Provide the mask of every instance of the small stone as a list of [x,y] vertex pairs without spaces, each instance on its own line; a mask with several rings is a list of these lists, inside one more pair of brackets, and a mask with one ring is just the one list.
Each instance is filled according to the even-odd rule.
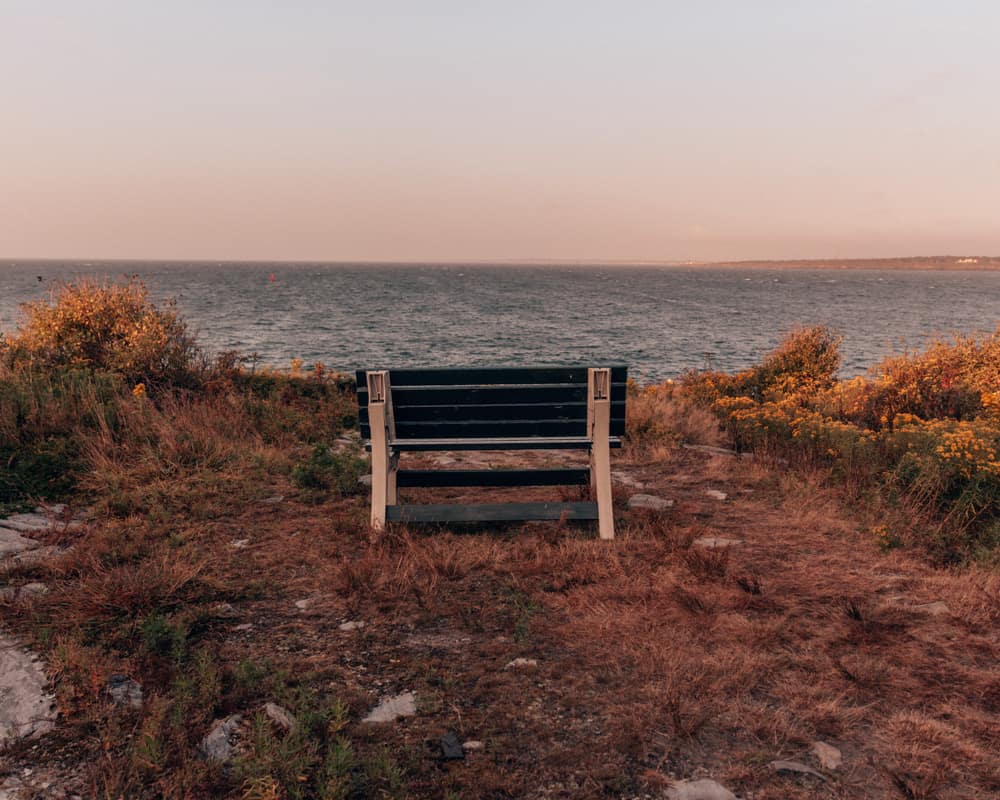
[[673,507],[674,503],[673,499],[667,499],[647,494],[637,494],[630,497],[628,501],[628,507],[632,509],[645,509],[657,511],[661,511]]
[[247,547],[250,543],[250,539],[246,538],[231,541],[230,546],[235,549],[243,549]]
[[455,733],[450,731],[440,738],[440,743],[443,760],[459,760],[465,758],[465,752],[462,745]]
[[478,740],[468,740],[462,744],[462,748],[467,752],[472,752],[479,751],[483,750],[485,746],[483,742]]
[[666,790],[666,797],[670,800],[738,800],[736,795],[714,780],[705,779],[681,781],[675,783]]
[[362,721],[366,723],[381,723],[394,721],[398,718],[416,715],[415,695],[411,691],[390,697],[381,701]]
[[284,495],[274,495],[266,498],[262,501],[263,503],[273,505],[281,503],[284,499]]
[[812,746],[812,752],[817,758],[820,764],[824,769],[833,770],[837,769],[842,763],[842,755],[839,749],[829,744],[822,741],[815,741]]
[[236,610],[229,602],[221,602],[214,605],[212,609],[214,613],[220,616],[230,616],[236,614]]
[[235,631],[250,631],[255,626],[251,623],[243,623],[234,626],[233,629]]
[[537,667],[537,660],[528,658],[519,657],[510,661],[505,667],[505,669],[532,669]]
[[627,473],[620,471],[612,471],[611,475],[614,481],[629,488],[640,489],[644,488],[644,484]]
[[692,542],[693,546],[705,548],[726,548],[742,544],[744,540],[721,537],[700,537]]
[[935,602],[926,603],[913,606],[913,609],[936,617],[950,613],[950,607],[943,601],[933,601]]
[[360,620],[356,621],[349,621],[342,623],[338,626],[339,630],[344,631],[352,631],[361,629],[365,626],[365,622]]
[[818,778],[823,781],[827,780],[826,776],[809,766],[795,761],[777,760],[770,763],[770,766],[776,771],[780,773],[807,775]]
[[721,501],[725,501],[729,495],[721,491],[713,489],[705,490],[705,495],[713,499]]
[[232,760],[236,752],[236,746],[240,724],[243,718],[238,713],[215,721],[210,730],[199,745],[202,755],[208,760],[220,763],[227,763]]
[[272,702],[267,702],[264,707],[264,711],[265,715],[286,732],[293,732],[297,727],[297,721],[294,715],[282,707]]
[[112,675],[107,679],[105,690],[114,705],[126,705],[134,709],[140,709],[143,704],[143,690],[140,684],[125,675]]
[[298,609],[303,611],[308,609],[312,604],[312,599],[306,598],[295,602],[295,607]]

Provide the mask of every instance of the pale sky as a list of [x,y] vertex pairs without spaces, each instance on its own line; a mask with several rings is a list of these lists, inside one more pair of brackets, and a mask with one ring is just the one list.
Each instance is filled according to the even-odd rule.
[[700,260],[1000,253],[1000,2],[960,0],[605,2],[539,0],[351,2],[0,0],[0,257],[363,260],[488,260],[493,259]]

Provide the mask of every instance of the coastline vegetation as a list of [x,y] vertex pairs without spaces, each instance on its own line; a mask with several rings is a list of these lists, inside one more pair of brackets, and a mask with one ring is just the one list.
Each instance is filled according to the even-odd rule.
[[[399,745],[388,733],[351,724],[371,702],[367,691],[349,681],[352,654],[319,658],[319,642],[339,636],[336,620],[366,617],[363,667],[389,676],[382,689],[420,684],[421,714],[446,713],[455,696],[508,697],[519,720],[523,711],[512,670],[484,671],[432,626],[445,660],[397,659],[399,631],[446,622],[476,638],[480,661],[500,663],[554,641],[583,642],[579,652],[562,643],[578,690],[595,702],[616,703],[613,725],[569,707],[567,735],[590,753],[595,735],[608,737],[609,762],[588,775],[579,796],[616,796],[657,785],[660,765],[683,764],[700,738],[750,733],[756,748],[732,774],[749,787],[765,750],[847,733],[891,690],[879,683],[885,662],[858,649],[899,627],[853,595],[825,647],[846,649],[829,692],[812,683],[798,695],[789,676],[770,686],[762,676],[785,668],[804,674],[816,664],[779,654],[793,652],[781,621],[819,605],[820,599],[771,598],[755,571],[737,572],[727,551],[692,547],[706,525],[640,514],[625,525],[618,555],[583,537],[533,532],[519,537],[419,536],[403,529],[372,534],[357,484],[367,465],[357,444],[336,446],[357,425],[353,379],[299,362],[286,372],[248,368],[236,353],[207,359],[172,306],[156,307],[141,284],[83,283],[64,286],[51,302],[30,305],[24,326],[0,341],[0,511],[19,510],[46,499],[88,509],[85,524],[50,535],[51,559],[3,562],[8,583],[42,581],[50,588],[26,606],[0,600],[3,619],[42,652],[56,686],[65,749],[86,756],[90,794],[102,797],[350,798],[424,796],[519,796],[506,782],[537,767],[535,755],[516,750],[542,724],[532,717],[517,736],[498,722],[478,723],[513,750],[472,764],[464,777],[429,758],[427,741]],[[845,492],[880,549],[916,546],[939,562],[995,569],[1000,525],[1000,336],[935,344],[925,352],[888,359],[867,377],[838,381],[838,338],[822,327],[797,330],[758,365],[735,375],[698,371],[673,383],[631,388],[625,462],[653,464],[676,458],[677,444],[730,445],[775,469],[760,479],[811,493],[801,504],[832,503],[831,492]],[[915,797],[930,796],[948,777],[939,766],[942,750],[962,754],[969,779],[989,786],[988,709],[978,707],[964,730],[913,713],[890,720],[888,742],[902,754],[894,781]],[[216,720],[240,713],[249,732],[232,764],[223,767],[205,759],[198,746]],[[135,677],[144,689],[141,709],[123,710],[108,702],[107,679],[115,674]],[[697,639],[719,634],[719,650],[680,651],[670,642],[691,618]],[[734,610],[767,609],[791,602],[785,618],[739,627]],[[286,731],[260,710],[278,702],[297,722]],[[969,626],[979,632],[997,620],[984,601]],[[722,699],[746,688],[739,725]],[[327,594],[294,604],[295,594],[318,581]],[[605,642],[608,630],[632,631],[626,647]],[[308,631],[301,615],[312,603],[320,608]],[[254,621],[234,627],[236,606]],[[25,758],[32,743],[21,743],[12,756]],[[557,770],[560,755],[541,759]],[[970,667],[968,681],[987,681]],[[477,699],[463,713],[479,714]]]
[[[955,563],[975,556],[994,560],[1000,545],[1000,331],[982,339],[967,338],[934,342],[923,352],[894,356],[877,365],[869,375],[838,381],[839,339],[823,326],[795,330],[758,365],[733,375],[710,371],[686,374],[677,384],[666,384],[666,395],[679,402],[714,412],[727,436],[736,448],[797,467],[824,470],[868,510],[872,533],[885,548],[914,543],[925,548],[941,563]],[[664,387],[645,390],[664,393]]]

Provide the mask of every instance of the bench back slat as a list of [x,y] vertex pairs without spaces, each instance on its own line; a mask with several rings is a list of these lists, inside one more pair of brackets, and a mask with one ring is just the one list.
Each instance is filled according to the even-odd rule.
[[[399,369],[389,371],[397,439],[544,436],[586,436],[587,404],[587,366],[535,367]],[[612,365],[610,436],[624,435],[627,366]],[[370,439],[366,371],[359,369],[357,376],[359,415],[362,436]]]

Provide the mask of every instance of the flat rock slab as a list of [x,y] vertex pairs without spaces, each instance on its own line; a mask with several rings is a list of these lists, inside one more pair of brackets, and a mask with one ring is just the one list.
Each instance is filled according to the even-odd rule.
[[22,535],[22,533],[13,529],[0,527],[0,556],[9,555],[14,555],[39,547],[39,542],[35,540]]
[[0,528],[7,528],[7,529],[24,533],[39,532],[48,530],[54,525],[49,517],[43,514],[35,513],[27,513],[23,514],[14,514],[4,519],[0,519]]
[[677,782],[666,790],[666,799],[671,800],[738,800],[736,795],[714,780],[706,779],[683,781]]
[[372,711],[361,720],[366,723],[379,723],[392,722],[401,717],[415,716],[416,712],[415,697],[414,692],[408,692],[383,699]]
[[817,778],[823,781],[827,780],[826,776],[811,767],[799,762],[782,760],[772,761],[770,766],[776,771],[780,773],[805,775]]
[[744,540],[722,537],[700,537],[692,542],[693,546],[705,548],[726,548],[736,546],[742,544]]
[[704,492],[706,496],[719,501],[724,501],[729,497],[726,493],[719,490],[713,489],[709,489]]
[[13,640],[0,634],[0,748],[16,738],[40,735],[50,730],[54,725],[56,715],[55,698],[46,690],[47,680],[39,661],[28,651],[18,647]]
[[645,494],[638,494],[630,497],[628,501],[628,507],[631,509],[644,509],[660,511],[668,509],[673,507],[674,503],[672,499],[661,498],[653,495]]

